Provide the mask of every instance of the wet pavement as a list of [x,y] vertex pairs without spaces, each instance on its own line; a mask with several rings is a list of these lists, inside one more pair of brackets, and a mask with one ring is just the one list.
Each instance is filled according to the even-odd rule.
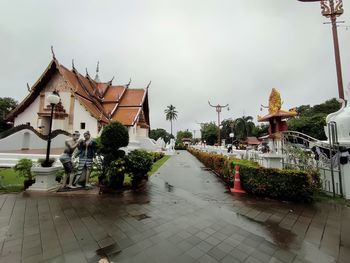
[[231,194],[221,181],[212,173],[203,169],[203,165],[184,150],[172,157],[161,167],[144,188],[136,192],[128,191],[113,195],[86,194],[70,193],[36,194],[30,193],[0,195],[0,241],[1,253],[0,262],[96,262],[106,255],[112,262],[262,262],[350,262],[350,207],[334,204],[321,204],[307,205],[267,200],[258,200],[244,196]]

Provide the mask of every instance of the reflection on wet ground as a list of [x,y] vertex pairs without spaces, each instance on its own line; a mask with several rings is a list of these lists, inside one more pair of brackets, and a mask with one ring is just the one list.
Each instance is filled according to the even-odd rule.
[[340,205],[326,204],[305,205],[271,200],[262,200],[240,195],[231,194],[217,177],[208,171],[202,169],[202,164],[186,152],[181,152],[169,159],[142,189],[135,191],[126,191],[111,195],[98,195],[97,192],[40,194],[26,193],[17,195],[13,194],[0,195],[0,241],[1,253],[0,262],[95,262],[105,257],[114,262],[281,262],[349,262],[350,232],[349,220],[350,214],[349,208]]

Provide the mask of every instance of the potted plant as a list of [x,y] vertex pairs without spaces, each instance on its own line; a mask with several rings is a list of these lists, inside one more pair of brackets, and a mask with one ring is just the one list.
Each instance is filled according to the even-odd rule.
[[144,179],[148,180],[148,176],[147,173],[151,170],[153,163],[153,158],[151,154],[146,151],[142,150],[134,150],[129,153],[126,158],[126,170],[131,174],[131,178],[132,188],[137,188],[140,184],[143,179]]
[[24,186],[24,190],[26,189],[34,183],[35,181],[33,178],[33,176],[31,170],[33,164],[32,160],[28,159],[22,159],[18,161],[18,163],[14,166],[14,170],[19,173],[20,176],[24,178],[24,183],[23,181]]
[[113,189],[121,189],[123,186],[125,175],[125,161],[121,158],[111,162],[109,169],[107,173],[108,182],[108,186],[112,188]]

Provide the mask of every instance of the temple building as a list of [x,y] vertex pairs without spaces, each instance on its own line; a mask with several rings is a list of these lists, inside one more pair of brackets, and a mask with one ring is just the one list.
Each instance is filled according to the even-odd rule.
[[51,110],[51,106],[48,102],[47,98],[53,91],[57,91],[61,99],[54,109],[52,130],[60,129],[71,133],[76,130],[82,132],[89,130],[92,137],[97,137],[103,127],[111,121],[119,121],[128,128],[130,142],[139,142],[143,139],[149,139],[148,137],[150,126],[149,113],[148,90],[149,85],[144,89],[133,89],[129,87],[130,83],[123,85],[115,85],[112,83],[113,79],[107,82],[100,81],[99,76],[99,68],[97,64],[96,75],[93,79],[86,70],[85,76],[78,72],[73,63],[71,70],[60,64],[53,53],[53,58],[43,73],[37,81],[31,88],[28,86],[29,93],[19,105],[7,116],[7,120],[13,122],[15,127],[22,124],[27,124],[44,134],[48,134]]

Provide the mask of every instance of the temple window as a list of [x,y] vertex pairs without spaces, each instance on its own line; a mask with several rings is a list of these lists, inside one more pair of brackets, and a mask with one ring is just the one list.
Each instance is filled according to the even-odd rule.
[[86,125],[85,126],[85,122],[81,122],[83,123],[80,123],[80,129],[84,130]]

